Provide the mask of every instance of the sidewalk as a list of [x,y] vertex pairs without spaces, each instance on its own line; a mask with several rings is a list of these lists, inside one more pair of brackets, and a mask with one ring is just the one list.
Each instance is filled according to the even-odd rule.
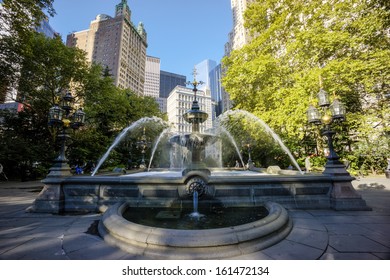
[[[373,210],[369,211],[298,210],[289,211],[295,227],[285,240],[256,254],[247,256],[248,259],[257,259],[310,260],[319,259],[326,260],[337,259],[360,260],[390,260],[390,180],[383,177],[360,178],[352,183]],[[26,208],[31,205],[43,185],[40,181],[24,182],[10,182],[0,181],[0,259],[7,260],[85,260],[97,260],[142,259],[142,256],[133,255],[106,244],[96,233],[96,223],[100,218],[100,214],[75,215],[60,215],[29,213],[25,212]]]

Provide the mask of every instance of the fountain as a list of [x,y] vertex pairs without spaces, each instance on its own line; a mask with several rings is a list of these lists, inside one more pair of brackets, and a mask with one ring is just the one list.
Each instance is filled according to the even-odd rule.
[[[174,135],[169,138],[170,144],[187,150],[189,159],[181,169],[169,170],[153,170],[149,168],[145,171],[127,175],[107,176],[99,175],[98,170],[111,151],[131,131],[144,125],[148,122],[157,122],[166,125],[160,118],[144,118],[127,127],[117,138],[98,164],[92,176],[52,177],[45,179],[45,187],[34,203],[32,211],[53,213],[70,212],[104,212],[99,225],[99,234],[108,242],[143,258],[207,259],[238,258],[256,252],[273,245],[285,238],[292,229],[292,222],[286,209],[315,209],[368,210],[365,202],[354,190],[351,183],[352,177],[343,173],[337,177],[326,174],[304,174],[287,148],[276,134],[261,120],[246,111],[230,111],[224,114],[222,119],[235,114],[240,114],[261,125],[283,149],[296,167],[297,171],[283,170],[276,166],[272,166],[266,169],[259,169],[252,166],[248,169],[209,168],[203,160],[206,146],[220,141],[218,135],[199,132],[199,125],[207,119],[207,114],[200,109],[196,96],[198,82],[193,78],[194,99],[191,109],[183,116],[186,121],[192,124],[192,133],[181,135]],[[160,207],[155,217],[164,220],[180,219],[186,209],[192,209],[189,216],[197,220],[202,220],[205,214],[198,209],[221,209],[234,208],[234,212],[242,208],[259,211],[267,214],[256,218],[218,228],[197,229],[167,228],[128,219],[126,217]],[[152,150],[152,158],[163,136],[169,134],[169,129],[165,129],[158,138]],[[238,152],[237,144],[232,144]]]

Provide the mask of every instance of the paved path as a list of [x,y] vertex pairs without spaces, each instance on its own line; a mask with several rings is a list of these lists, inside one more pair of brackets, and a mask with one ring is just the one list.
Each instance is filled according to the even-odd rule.
[[[298,210],[291,210],[289,215],[293,218],[294,228],[287,238],[279,243],[258,253],[246,256],[249,259],[261,259],[308,260],[312,259],[385,260],[390,260],[390,180],[383,177],[357,179],[353,182],[354,186],[373,210],[369,211]],[[39,181],[27,182],[10,182],[0,181],[0,259],[7,260],[79,260],[83,259],[96,260],[142,259],[142,257],[130,254],[107,244],[94,232],[95,224],[100,218],[100,214],[74,215],[58,215],[31,213],[25,212],[26,207],[30,206],[41,189],[42,185]]]

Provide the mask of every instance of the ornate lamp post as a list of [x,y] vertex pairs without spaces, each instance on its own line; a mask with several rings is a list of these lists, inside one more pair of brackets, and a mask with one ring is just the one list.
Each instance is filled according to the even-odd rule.
[[145,158],[146,148],[151,144],[147,140],[145,132],[145,126],[143,129],[143,133],[139,141],[136,142],[138,148],[141,149],[142,158],[141,161],[140,168],[146,168]]
[[28,210],[35,212],[53,213],[56,214],[63,212],[65,208],[63,184],[67,177],[71,176],[70,169],[66,155],[67,142],[70,137],[69,132],[70,129],[77,129],[84,125],[85,113],[80,109],[75,110],[73,106],[74,97],[68,92],[60,99],[60,105],[56,104],[49,110],[48,123],[49,128],[57,135],[57,139],[61,141],[61,146],[59,156],[54,161],[49,173],[46,178],[41,181],[45,184],[43,189],[34,202],[33,206]]
[[329,150],[329,153],[323,174],[331,176],[332,187],[330,195],[330,199],[331,207],[337,210],[349,210],[353,209],[366,210],[371,210],[367,206],[365,202],[353,187],[351,182],[355,179],[349,175],[345,167],[339,160],[339,157],[334,150],[333,143],[333,138],[335,134],[331,127],[332,124],[338,122],[343,122],[345,119],[345,108],[339,100],[335,99],[332,104],[330,104],[329,97],[325,90],[321,89],[318,95],[319,105],[325,114],[321,115],[317,108],[310,104],[307,114],[308,122],[315,125],[322,126],[321,133],[322,136],[326,136]]
[[343,164],[339,161],[339,157],[334,149],[333,142],[333,138],[335,134],[331,127],[333,123],[345,121],[345,115],[346,111],[344,106],[337,98],[330,105],[329,97],[326,91],[321,88],[318,94],[318,105],[322,108],[324,112],[322,116],[318,109],[311,105],[307,111],[307,117],[309,123],[314,124],[318,126],[322,126],[321,135],[326,137],[329,150],[329,154],[327,157],[327,164],[326,162],[324,173],[333,174],[349,174],[345,169]]
[[252,149],[252,145],[249,139],[248,141],[244,141],[242,142],[242,146],[247,148],[248,152],[248,159],[247,168],[249,169],[253,168],[253,162],[251,156]]
[[59,155],[54,161],[54,163],[47,177],[62,177],[71,175],[70,170],[66,156],[67,142],[70,137],[69,134],[69,128],[76,129],[84,125],[85,117],[85,113],[80,109],[74,110],[73,105],[74,97],[68,92],[60,99],[60,105],[56,104],[49,110],[48,121],[48,126],[53,132],[57,134],[57,138],[61,141],[61,146]]

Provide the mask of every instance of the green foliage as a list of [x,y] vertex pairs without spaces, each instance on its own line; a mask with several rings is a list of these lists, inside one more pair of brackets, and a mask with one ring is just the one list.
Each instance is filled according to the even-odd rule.
[[[82,132],[75,135],[74,147],[78,147],[71,157],[73,160],[92,161],[96,162],[104,153],[111,144],[115,137],[124,129],[134,122],[144,117],[161,116],[158,105],[154,99],[150,97],[142,97],[128,90],[120,89],[114,86],[113,81],[111,76],[105,75],[106,71],[99,65],[92,65],[83,87],[85,96],[84,107],[87,125]],[[130,153],[137,153],[134,146],[130,147],[127,140],[125,142],[125,148],[119,147],[120,152],[114,151],[107,163],[113,166],[122,164],[126,166]],[[79,147],[83,147],[81,152]],[[136,141],[132,140],[133,144]]]
[[[39,172],[41,176],[45,175],[58,149],[55,142],[56,130],[49,131],[47,124],[47,115],[50,107],[56,103],[58,98],[68,90],[72,92],[77,106],[83,106],[87,115],[86,125],[79,130],[71,133],[71,139],[67,151],[70,164],[78,164],[96,161],[100,157],[120,131],[139,118],[146,116],[159,115],[158,104],[151,98],[143,98],[128,91],[119,89],[114,86],[109,70],[98,65],[89,65],[84,52],[78,49],[65,47],[60,38],[50,39],[36,33],[33,28],[39,24],[46,17],[45,12],[50,16],[54,15],[53,0],[4,0],[0,20],[1,35],[0,46],[0,89],[2,93],[13,86],[18,88],[18,94],[17,101],[24,105],[24,109],[20,113],[3,111],[0,116],[2,123],[0,137],[0,160],[9,176],[24,177],[28,173]],[[122,162],[124,157],[120,152],[116,152],[118,161]]]
[[21,64],[20,77],[18,84],[18,96],[17,101],[34,110],[37,114],[46,116],[48,109],[56,103],[57,98],[70,89],[70,84],[73,83],[72,92],[76,98],[76,102],[82,98],[82,89],[78,85],[82,83],[89,70],[85,57],[85,53],[78,49],[65,47],[60,38],[50,39],[39,33],[35,33],[27,43],[29,45],[25,47],[24,59]]
[[[229,115],[228,118],[221,120],[221,125],[225,127],[234,140],[245,164],[249,161],[249,154],[256,167],[267,167],[271,165],[278,165],[282,168],[287,168],[290,164],[293,165],[293,164],[288,156],[281,146],[271,135],[260,119],[255,118],[246,115],[238,111],[238,114]],[[223,129],[222,133],[223,137],[222,138],[224,150],[223,151],[223,166],[235,166],[235,161],[238,160],[238,154],[231,140]]]
[[24,59],[24,53],[29,45],[28,42],[35,31],[34,32],[33,27],[38,26],[42,20],[46,18],[45,12],[49,15],[53,16],[55,12],[53,5],[54,0],[4,0],[2,4],[4,8],[0,15],[0,29],[2,33],[0,43],[0,56],[1,60],[0,67],[0,87],[6,89],[12,86],[16,86],[18,79],[19,65]]
[[[0,118],[3,122],[0,128],[0,161],[4,167],[9,178],[22,178],[26,179],[27,173],[30,173],[31,178],[43,176],[54,156],[54,146],[49,133],[47,129],[46,120],[42,122],[31,110],[27,109],[17,114],[12,111],[4,110],[0,110]],[[39,168],[39,173],[36,169]]]
[[[319,77],[322,77],[322,87],[332,95],[336,95],[347,107],[347,121],[343,127],[338,128],[342,134],[336,143],[337,150],[344,151],[344,145],[350,146],[353,153],[362,152],[364,142],[368,142],[370,146],[377,145],[382,155],[390,153],[390,149],[388,140],[390,113],[389,99],[384,98],[390,87],[388,83],[390,76],[390,42],[388,34],[390,10],[385,8],[385,1],[353,0],[340,1],[300,0],[268,0],[255,2],[245,11],[246,26],[253,37],[252,42],[239,50],[233,51],[231,55],[223,60],[228,72],[223,80],[223,84],[237,108],[248,110],[261,118],[286,140],[291,150],[298,154],[302,153],[302,142],[307,136],[302,128],[306,126],[306,113],[309,103],[315,102],[315,96],[319,90]],[[359,140],[355,143],[345,143],[345,139],[351,136]],[[317,146],[321,146],[321,138],[318,133]],[[365,149],[365,153],[369,158],[372,154]]]

